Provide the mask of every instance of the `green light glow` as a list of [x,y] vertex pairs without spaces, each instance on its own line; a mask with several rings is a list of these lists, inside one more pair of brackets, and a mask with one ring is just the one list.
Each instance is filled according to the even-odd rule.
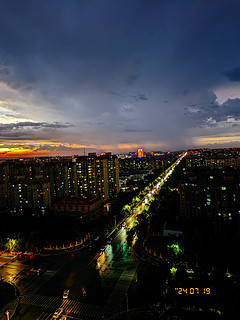
[[173,277],[174,278],[176,274],[177,270],[177,268],[173,267],[170,269],[170,271]]
[[168,245],[168,248],[172,249],[174,254],[177,256],[178,255],[181,253],[183,253],[183,250],[180,248],[178,243],[173,243],[172,245]]

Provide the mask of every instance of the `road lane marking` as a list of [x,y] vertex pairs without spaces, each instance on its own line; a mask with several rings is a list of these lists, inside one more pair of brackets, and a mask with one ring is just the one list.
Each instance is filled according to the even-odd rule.
[[65,313],[71,313],[82,316],[86,316],[92,318],[102,318],[100,317],[104,315],[104,306],[98,305],[90,304],[83,302],[72,300],[65,301],[63,302],[61,298],[52,297],[48,296],[44,296],[34,294],[30,295],[26,295],[21,298],[21,304],[26,305],[30,305],[38,307],[46,308],[54,310],[60,307],[63,307]]

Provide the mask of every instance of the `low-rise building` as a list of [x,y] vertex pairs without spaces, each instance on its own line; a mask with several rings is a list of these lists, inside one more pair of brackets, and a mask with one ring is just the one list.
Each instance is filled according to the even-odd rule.
[[65,198],[59,200],[55,202],[53,207],[56,214],[71,214],[76,215],[80,218],[87,217],[91,219],[93,219],[99,214],[104,211],[103,210],[103,203],[101,199],[97,198],[89,198],[85,199],[73,198]]

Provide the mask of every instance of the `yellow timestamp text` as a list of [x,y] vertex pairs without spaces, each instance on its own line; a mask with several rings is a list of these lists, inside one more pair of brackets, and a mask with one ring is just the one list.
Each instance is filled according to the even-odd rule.
[[187,294],[194,295],[203,294],[207,295],[211,294],[211,289],[208,287],[204,288],[192,287],[188,288],[178,287],[180,288],[175,288],[175,291],[180,295],[185,295],[183,294],[189,295]]

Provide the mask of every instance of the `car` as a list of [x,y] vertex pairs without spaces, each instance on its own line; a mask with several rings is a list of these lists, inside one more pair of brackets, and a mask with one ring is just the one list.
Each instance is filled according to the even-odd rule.
[[30,271],[32,273],[39,274],[40,273],[42,269],[40,268],[31,268]]
[[54,313],[52,318],[54,319],[59,318],[59,317],[63,311],[63,308],[58,308]]
[[189,278],[193,278],[194,274],[194,270],[192,269],[187,269],[186,271]]
[[100,248],[100,252],[101,250],[102,252],[105,250],[105,246],[103,246]]
[[63,299],[68,299],[69,294],[69,290],[65,290],[63,293]]
[[189,274],[194,274],[194,270],[192,269],[188,269],[185,271]]
[[66,316],[62,316],[59,320],[67,320],[67,317]]

